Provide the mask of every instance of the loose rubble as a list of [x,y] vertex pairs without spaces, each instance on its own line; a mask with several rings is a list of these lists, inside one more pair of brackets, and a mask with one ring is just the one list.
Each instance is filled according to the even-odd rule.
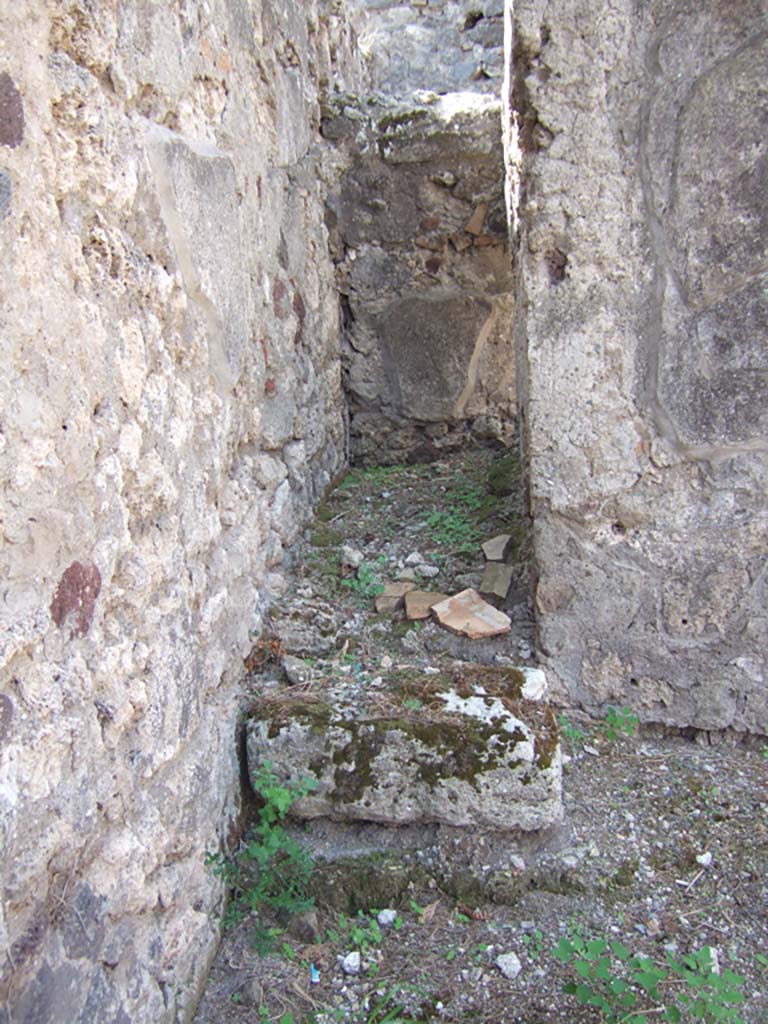
[[[563,995],[561,986],[572,977],[552,953],[560,938],[578,933],[620,941],[635,953],[660,957],[713,945],[721,967],[744,975],[746,1004],[738,1009],[745,1024],[768,1020],[768,985],[756,952],[768,948],[768,928],[760,910],[768,901],[768,821],[764,796],[768,788],[768,762],[759,748],[701,746],[683,738],[650,732],[609,741],[603,727],[566,710],[560,717],[560,740],[569,755],[563,770],[565,821],[542,835],[520,832],[505,840],[502,833],[437,824],[376,825],[360,820],[344,823],[320,818],[294,826],[296,839],[310,846],[319,866],[316,896],[317,932],[300,941],[283,929],[273,952],[261,957],[253,948],[256,920],[247,920],[226,935],[195,1021],[199,1024],[246,1024],[254,1006],[264,1006],[275,1020],[290,1009],[296,1022],[365,1024],[391,1011],[394,1020],[476,1021],[480,1024],[594,1024],[594,1012]],[[359,713],[379,705],[386,716],[393,678],[405,679],[399,710],[422,721],[435,688],[490,699],[494,673],[520,671],[522,699],[535,702],[546,714],[545,675],[535,664],[519,664],[519,648],[533,645],[525,587],[526,543],[519,516],[491,515],[462,553],[463,538],[446,545],[435,542],[435,510],[456,505],[457,473],[459,494],[475,493],[477,462],[494,465],[492,453],[472,453],[472,466],[453,458],[441,464],[356,473],[330,496],[301,549],[294,553],[295,582],[271,616],[272,640],[286,649],[255,676],[248,711],[265,700],[311,702],[330,685],[358,695]],[[441,565],[439,588],[450,597],[461,590],[458,578],[483,568],[485,540],[505,534],[519,538],[504,555],[515,568],[514,584],[501,607],[512,623],[507,635],[475,640],[445,630],[433,619],[408,620],[404,606],[377,613],[375,590],[391,582],[412,552]],[[372,585],[366,592],[349,586],[339,555],[344,542],[362,551]],[[282,660],[290,651],[310,672],[306,683],[286,687]],[[360,953],[360,973],[348,975],[339,960]],[[292,961],[279,954],[282,941],[290,942]],[[516,505],[510,497],[501,504],[505,515]],[[367,940],[351,940],[353,927]]]

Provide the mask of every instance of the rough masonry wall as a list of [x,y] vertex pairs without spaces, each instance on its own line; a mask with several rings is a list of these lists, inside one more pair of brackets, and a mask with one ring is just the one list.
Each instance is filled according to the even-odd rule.
[[475,436],[505,440],[511,435],[516,417],[512,320],[512,276],[504,205],[500,102],[483,95],[447,95],[423,104],[366,103],[364,124],[349,119],[350,107],[325,122],[325,132],[344,133],[337,141],[351,163],[337,194],[328,198],[328,216],[345,312],[344,350],[345,384],[349,399],[351,453],[356,460],[376,463],[433,457],[440,448],[465,442],[470,428]]
[[515,0],[510,9],[512,104],[517,128],[508,157],[521,181],[516,333],[538,573],[537,603],[541,658],[563,690],[593,709],[616,701],[631,703],[646,719],[705,729],[768,730],[766,555],[768,548],[768,325],[765,198],[768,193],[768,95],[764,73],[768,57],[768,5],[762,0],[731,4],[660,0],[639,4],[612,0]]
[[370,54],[374,79],[379,89],[388,94],[402,96],[421,90],[429,90],[442,94],[467,91],[500,97],[504,74],[504,0],[349,0],[360,14],[360,46]]
[[345,307],[344,364],[350,411],[350,447],[355,461],[379,462],[432,457],[441,449],[466,442],[468,435],[508,442],[514,431],[516,406],[512,325],[513,287],[506,220],[500,95],[503,71],[503,2],[441,0],[354,0],[361,13],[361,47],[370,54],[376,94],[360,97],[337,96],[327,105],[321,131],[335,142],[349,165],[340,189],[328,199],[328,219]]
[[347,455],[340,373],[338,304],[323,218],[323,196],[334,176],[320,144],[318,91],[352,84],[353,38],[337,4],[287,0],[193,2],[38,0],[3,7],[0,19],[0,238],[3,250],[0,400],[0,825],[2,905],[0,916],[0,1021],[161,1022],[185,1018],[214,943],[220,888],[203,862],[237,812],[237,676],[269,597],[281,592],[281,554]]

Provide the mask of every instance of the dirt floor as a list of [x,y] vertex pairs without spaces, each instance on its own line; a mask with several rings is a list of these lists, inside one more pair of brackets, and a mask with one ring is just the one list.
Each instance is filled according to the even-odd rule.
[[[768,740],[738,743],[732,738],[670,736],[619,711],[595,723],[569,708],[557,708],[564,758],[564,821],[547,835],[522,837],[427,825],[402,828],[317,822],[293,826],[292,835],[311,852],[315,865],[310,886],[315,908],[293,918],[263,908],[226,930],[195,1020],[199,1024],[246,1022],[384,1024],[437,1021],[519,1024],[730,1020],[766,1024],[768,1014]],[[458,665],[532,665],[532,621],[527,595],[528,533],[521,511],[521,484],[515,460],[479,448],[434,464],[354,471],[332,492],[293,558],[292,582],[249,657],[243,708],[287,690],[286,667],[294,675],[293,689],[309,694],[336,678],[354,679],[363,692],[385,685],[389,676],[456,671]],[[512,632],[496,640],[472,641],[447,633],[434,623],[406,623],[401,612],[376,614],[372,603],[383,582],[411,574],[420,587],[449,593],[478,584],[483,565],[480,543],[501,532],[514,536],[514,582],[505,606],[512,619]]]

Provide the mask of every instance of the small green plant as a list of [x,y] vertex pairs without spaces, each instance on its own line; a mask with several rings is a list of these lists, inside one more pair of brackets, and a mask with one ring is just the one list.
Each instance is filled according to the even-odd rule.
[[477,966],[488,961],[488,957],[489,943],[476,943],[470,951],[470,957],[473,963]]
[[415,914],[420,924],[427,908],[421,906],[415,899],[411,898],[409,902],[409,907],[411,911]]
[[364,1024],[416,1024],[427,1019],[431,1019],[434,1008],[434,1001],[422,986],[399,982],[391,985],[380,985],[371,996],[365,1011]]
[[[281,825],[293,803],[316,788],[317,782],[311,778],[292,784],[281,782],[275,774],[269,762],[264,762],[251,778],[253,788],[262,801],[257,824],[233,857],[227,858],[220,854],[207,854],[206,862],[230,887],[232,898],[224,920],[225,927],[236,923],[247,915],[268,908],[298,913],[313,907],[313,900],[307,892],[314,865],[311,856]],[[263,937],[265,947],[275,943],[280,931],[268,928]]]
[[[267,1007],[262,1005],[259,1009],[260,1024],[274,1024],[274,1019],[271,1015]],[[292,1012],[288,1011],[279,1017],[277,1024],[297,1024]]]
[[338,915],[336,926],[326,931],[327,939],[335,945],[342,947],[359,951],[363,956],[371,947],[379,945],[382,941],[382,933],[375,913],[367,914],[362,910],[352,919],[343,914]]
[[260,956],[267,956],[276,952],[278,948],[278,941],[283,932],[282,928],[276,927],[269,927],[257,921],[251,938],[254,950]]
[[720,971],[710,947],[706,946],[698,951],[679,958],[669,954],[662,963],[649,957],[634,955],[620,942],[574,935],[561,938],[553,951],[554,956],[572,969],[576,977],[563,986],[564,992],[575,997],[581,1005],[593,1007],[600,1011],[604,1024],[647,1024],[656,1019],[674,1024],[690,1021],[699,1021],[711,1024],[722,1021],[743,1024],[735,1008],[745,1001],[742,992],[743,978],[728,970]]
[[633,737],[637,732],[639,721],[637,715],[628,707],[621,709],[609,705],[605,720],[601,726],[603,734],[609,743],[614,743],[622,736]]
[[471,521],[466,512],[460,509],[438,509],[426,516],[426,523],[432,532],[432,538],[435,543],[442,547],[448,548],[456,554],[474,554],[482,536],[479,527]]
[[538,960],[543,952],[544,944],[544,938],[543,933],[540,929],[536,929],[531,933],[526,933],[523,937],[523,941],[532,960]]
[[575,750],[583,745],[587,738],[586,733],[581,729],[569,720],[565,714],[561,714],[558,719],[559,729],[561,737],[565,739],[571,748]]
[[341,586],[351,591],[360,599],[366,601],[373,599],[383,592],[384,587],[379,575],[380,564],[381,560],[377,560],[377,564],[373,565],[369,562],[363,562],[358,568],[355,575],[344,577],[340,580]]

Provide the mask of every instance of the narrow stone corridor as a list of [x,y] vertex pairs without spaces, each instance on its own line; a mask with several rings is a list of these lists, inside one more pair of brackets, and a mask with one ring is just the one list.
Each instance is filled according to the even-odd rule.
[[[223,939],[195,1020],[199,1024],[269,1021],[275,1024],[371,1024],[440,1021],[506,1024],[594,1024],[594,1013],[561,994],[569,971],[551,952],[564,937],[608,935],[639,954],[714,941],[750,978],[742,1021],[758,1023],[768,1007],[753,952],[766,937],[764,919],[751,911],[768,897],[762,866],[768,856],[768,822],[760,795],[768,781],[768,765],[758,749],[706,749],[679,738],[637,733],[636,719],[618,717],[599,724],[549,706],[534,659],[529,577],[530,542],[517,460],[502,449],[474,446],[435,462],[352,469],[328,495],[291,557],[287,586],[247,659],[244,686],[244,817],[222,863],[237,866]],[[285,827],[311,862],[292,911],[255,895],[257,882],[273,869],[250,860],[268,771],[278,792],[294,794]],[[483,589],[496,536],[512,577],[505,599],[486,595],[510,616],[509,631],[495,638],[475,639],[449,631],[420,610],[433,599],[469,587]],[[479,706],[488,717],[468,718],[461,704]],[[564,793],[560,789],[560,748],[565,752]],[[517,739],[507,732],[511,712]]]

